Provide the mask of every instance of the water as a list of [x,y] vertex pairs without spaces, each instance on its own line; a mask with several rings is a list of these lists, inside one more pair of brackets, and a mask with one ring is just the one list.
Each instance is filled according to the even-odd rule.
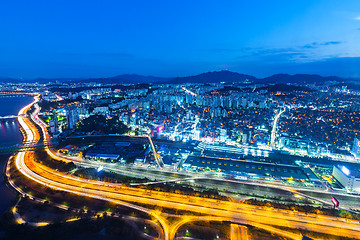
[[[6,120],[0,120],[0,146],[5,146],[13,144],[20,143],[22,139],[21,133],[19,131],[19,127],[16,119],[8,119]],[[0,116],[17,115],[20,109],[24,106],[32,102],[33,99],[31,97],[19,96],[0,96]]]
[[[0,120],[0,147],[9,146],[14,145],[22,142],[22,136],[19,130],[19,126],[16,119],[11,119],[7,120]],[[9,189],[6,185],[4,179],[4,173],[7,161],[11,154],[0,154],[0,211],[0,215],[6,211],[13,203],[16,197],[16,193]],[[18,111],[24,106],[32,102],[33,98],[32,97],[16,96],[0,96],[0,116],[17,115]]]

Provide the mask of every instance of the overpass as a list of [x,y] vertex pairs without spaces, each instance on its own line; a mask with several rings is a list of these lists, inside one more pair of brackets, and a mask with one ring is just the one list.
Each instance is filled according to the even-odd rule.
[[0,154],[3,153],[11,153],[17,151],[32,151],[38,149],[42,149],[46,147],[50,147],[55,145],[58,143],[56,142],[22,142],[24,143],[15,144],[7,146],[4,146],[0,147]]

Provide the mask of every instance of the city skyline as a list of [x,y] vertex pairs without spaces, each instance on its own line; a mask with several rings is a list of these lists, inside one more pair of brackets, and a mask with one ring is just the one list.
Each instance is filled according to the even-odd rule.
[[[147,234],[159,239],[169,240],[190,237],[198,239],[246,239],[263,240],[265,233],[271,239],[302,239],[303,234],[313,239],[359,239],[359,195],[360,190],[359,137],[360,91],[356,86],[329,80],[313,83],[257,83],[246,80],[230,83],[223,82],[131,84],[102,83],[93,81],[33,83],[0,83],[0,100],[3,105],[24,106],[14,115],[4,108],[0,113],[1,153],[16,153],[7,162],[5,175],[11,187],[21,194],[35,200],[21,199],[8,211],[14,222],[0,229],[11,235],[9,239],[23,239],[23,235],[9,232],[10,227],[23,228],[21,224],[27,223],[40,233],[53,226],[54,220],[48,217],[49,208],[42,208],[41,219],[32,218],[32,207],[49,205],[63,210],[56,219],[65,219],[59,226],[70,226],[69,213],[81,222],[93,215],[97,220],[89,220],[86,225],[96,224],[100,232],[99,221],[114,221],[119,217],[142,221],[135,215],[140,212],[147,219],[152,219],[153,225],[139,225],[136,239],[142,239],[140,235]],[[58,231],[59,235],[89,233],[88,227],[82,230]],[[17,121],[20,127],[17,140],[8,136],[18,128]],[[103,203],[96,204],[96,199],[108,202],[105,212]],[[115,236],[129,236],[124,231]],[[118,224],[119,231],[125,224]],[[106,237],[114,234],[106,231]],[[154,232],[147,229],[155,226]],[[208,221],[208,228],[203,228]]]
[[0,63],[0,76],[28,79],[42,77],[48,78],[69,77],[105,77],[132,73],[164,77],[187,76],[209,71],[227,70],[263,77],[278,73],[304,73],[358,78],[360,74],[358,68],[360,61],[360,48],[357,43],[360,36],[360,12],[353,11],[360,8],[358,1],[339,2],[335,1],[284,1],[252,3],[247,2],[229,1],[220,4],[213,1],[152,2],[139,1],[131,3],[126,2],[110,1],[107,4],[63,1],[61,3],[41,1],[29,3],[22,1],[16,3],[8,2],[2,3],[1,14],[4,21],[0,29],[5,34],[2,39]]

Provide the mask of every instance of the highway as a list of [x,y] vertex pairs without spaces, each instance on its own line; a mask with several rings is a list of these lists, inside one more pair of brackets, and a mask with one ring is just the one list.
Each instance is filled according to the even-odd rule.
[[[54,189],[99,199],[130,207],[149,214],[158,220],[162,227],[164,232],[164,240],[173,239],[175,233],[170,230],[174,228],[161,215],[149,209],[135,205],[138,204],[143,204],[178,210],[197,212],[206,215],[216,216],[228,221],[230,218],[233,223],[253,225],[266,230],[277,233],[290,239],[301,239],[298,234],[289,233],[280,229],[282,227],[288,227],[352,238],[355,239],[360,239],[360,226],[358,221],[347,221],[346,219],[328,216],[310,214],[298,213],[291,211],[263,208],[256,206],[227,201],[222,201],[214,199],[157,191],[151,191],[134,187],[128,187],[123,185],[83,179],[62,173],[42,165],[34,161],[32,152],[19,152],[15,159],[15,166],[21,173],[30,179],[38,183]],[[37,129],[26,116],[19,117],[19,122],[24,131],[25,141],[38,141],[40,138],[40,134]],[[31,106],[27,106],[20,110],[26,113]],[[40,125],[42,129],[45,127]]]

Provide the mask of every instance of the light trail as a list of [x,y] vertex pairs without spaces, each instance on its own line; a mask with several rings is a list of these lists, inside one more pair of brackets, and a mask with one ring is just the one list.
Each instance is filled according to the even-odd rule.
[[20,197],[19,199],[15,205],[11,210],[15,219],[15,221],[19,224],[24,224],[26,223],[28,225],[37,227],[46,226],[50,224],[49,222],[31,222],[25,221],[17,211],[17,206],[19,203],[21,199]]
[[[87,188],[80,186],[75,186],[80,183],[78,182],[73,186],[67,184],[54,181],[41,176],[31,171],[25,163],[24,160],[26,153],[21,151],[16,157],[15,164],[19,171],[21,171],[25,176],[34,181],[42,185],[58,190],[72,193],[88,197],[106,201],[112,202],[116,204],[128,207],[148,214],[156,219],[161,223],[164,223],[163,219],[159,217],[146,208],[140,207],[136,205],[124,202],[114,199],[110,197],[106,197],[106,194],[101,193],[101,191],[91,190]],[[165,232],[165,236],[169,235],[166,231],[167,227],[162,224],[163,228]],[[102,185],[104,185],[100,183],[96,185]],[[57,174],[56,177],[60,177]],[[98,186],[95,189],[100,187]],[[169,238],[165,238],[166,240]]]
[[187,93],[191,95],[196,97],[197,95],[197,94],[189,90],[184,87],[181,88]]
[[152,185],[165,183],[178,182],[192,181],[198,179],[202,179],[204,178],[192,177],[191,178],[187,178],[175,179],[160,181],[153,182],[139,183],[130,183],[130,187],[131,186]]
[[[157,192],[153,192],[153,194],[146,200],[146,196],[143,202],[140,197],[135,198],[137,202],[148,203],[157,202],[159,206],[168,207],[184,210],[188,210],[204,212],[209,214],[214,213],[222,216],[227,215],[231,218],[233,214],[230,214],[228,209],[232,208],[225,205],[230,205],[231,203],[221,201],[214,205],[215,200],[211,201],[211,199],[206,199],[206,203],[203,198],[198,206],[190,206],[186,203],[185,205],[183,197],[176,201],[175,196],[171,196],[170,200],[166,201],[162,201],[157,198],[156,197]],[[110,190],[109,187],[104,187],[99,191],[99,186],[94,186],[93,189],[89,189],[89,184],[87,183],[82,186],[76,186],[80,183],[74,183],[73,187],[68,184],[63,184],[44,178],[38,182],[43,184],[43,181],[47,181],[46,186],[54,188],[60,190],[69,191],[75,193],[79,193],[79,190],[82,189],[82,195],[103,199],[107,199],[108,191]],[[248,211],[243,208],[237,210],[240,211],[244,211],[247,213],[244,215],[250,214],[257,215],[258,208],[256,211],[252,205]],[[266,215],[264,219],[264,216],[253,216],[256,218],[252,218],[252,221],[258,222],[260,218],[264,220],[268,217],[272,217],[273,213],[270,211]],[[275,219],[271,219],[265,222],[277,223],[282,222],[274,216]],[[21,152],[16,160],[17,163],[22,159],[25,153]],[[112,199],[119,195],[123,195],[121,193],[113,194],[109,194],[110,197],[108,199]],[[298,220],[298,216],[286,216],[297,222]],[[27,165],[20,162],[22,170],[27,170]],[[140,189],[135,189],[135,191],[129,194],[137,196]],[[335,220],[331,217],[326,217],[325,222],[329,220]],[[28,176],[37,182],[39,177],[33,179],[33,176]],[[121,192],[127,191],[127,188],[122,188]],[[56,175],[55,179],[59,179],[59,175]],[[222,205],[225,209],[222,208],[216,205]],[[243,213],[239,215],[238,214],[237,218],[241,217]],[[162,193],[160,194],[162,199],[164,198]],[[339,223],[336,221],[334,227]],[[286,224],[291,226],[291,222]],[[204,205],[208,205],[208,207],[204,207]],[[250,206],[246,205],[246,209]],[[235,209],[231,211],[237,212]],[[312,217],[311,221],[315,220]],[[93,195],[94,192],[96,195]]]
[[247,227],[243,226],[241,226],[237,225],[239,229],[240,239],[243,240],[248,240]]
[[277,130],[277,126],[279,118],[280,118],[281,114],[285,112],[287,107],[283,107],[285,108],[283,109],[276,115],[274,119],[273,126],[271,134],[271,139],[270,144],[272,148],[275,148],[275,142]]
[[232,224],[230,225],[231,229],[231,240],[248,240],[247,229],[245,226],[243,226],[236,224]]

